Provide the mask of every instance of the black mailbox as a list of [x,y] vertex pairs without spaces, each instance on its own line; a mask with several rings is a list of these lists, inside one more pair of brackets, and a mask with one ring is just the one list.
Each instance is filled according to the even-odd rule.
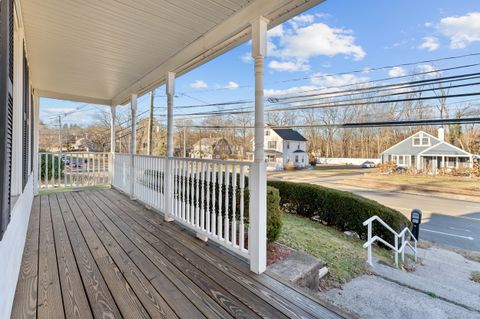
[[413,225],[412,232],[412,233],[417,240],[419,239],[419,230],[421,222],[422,214],[421,210],[419,209],[413,209],[411,212],[411,221]]

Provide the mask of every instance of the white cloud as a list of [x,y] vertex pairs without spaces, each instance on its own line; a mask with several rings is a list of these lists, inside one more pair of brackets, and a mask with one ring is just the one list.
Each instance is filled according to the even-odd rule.
[[458,49],[465,48],[469,44],[473,42],[480,41],[480,12],[471,12],[463,16],[456,16],[448,17],[441,19],[439,24],[437,27],[440,32],[444,35],[450,39],[450,48],[454,49]]
[[284,33],[283,25],[279,25],[269,30],[268,31],[267,33],[269,37],[281,37],[285,34]]
[[357,84],[359,83],[368,81],[370,78],[362,76],[357,76],[353,74],[349,74],[331,75],[320,73],[315,73],[311,79],[311,82],[322,87],[326,87],[331,88],[342,86]]
[[300,15],[293,18],[289,21],[291,26],[296,29],[297,28],[303,26],[308,25],[314,22],[315,18],[315,16],[310,14],[302,14],[304,15]]
[[272,61],[270,64],[271,69],[279,71],[306,71],[310,69],[309,63],[309,59],[318,56],[326,56],[330,57],[341,55],[356,60],[360,60],[364,58],[366,54],[362,47],[355,43],[355,38],[352,31],[347,29],[331,27],[324,23],[314,22],[321,16],[308,14],[304,14],[291,19],[289,23],[289,29],[284,25],[280,25],[268,31],[268,55],[272,57],[280,58],[280,61]]
[[393,67],[388,71],[388,75],[391,77],[397,77],[404,76],[406,75],[406,71],[401,67]]
[[438,49],[440,45],[439,42],[438,38],[432,36],[428,36],[423,38],[423,42],[420,44],[418,48],[421,49],[425,49],[429,51],[434,51]]
[[286,89],[265,89],[264,92],[265,96],[269,97],[274,96],[281,96],[293,94],[303,92],[311,92],[315,90],[320,89],[316,86],[299,86],[297,87],[293,87]]
[[249,64],[253,63],[253,59],[250,52],[245,52],[241,57],[242,62]]
[[273,59],[268,65],[270,69],[281,72],[285,71],[286,72],[307,71],[311,70],[310,69],[309,65],[304,63],[303,61],[286,61],[282,62],[274,60]]
[[331,57],[341,54],[346,56],[351,57],[355,60],[360,60],[364,58],[366,54],[362,47],[355,43],[355,38],[350,30],[338,28],[332,28],[324,23],[314,23],[304,27],[300,27],[288,33],[284,33],[279,45],[278,54],[285,58],[292,58],[306,60],[312,57],[323,55]]
[[191,86],[190,87],[197,89],[204,89],[208,87],[208,84],[205,82],[201,80],[197,80],[189,85]]
[[238,88],[239,88],[239,84],[233,81],[229,81],[226,85],[218,85],[214,86],[217,88],[226,89],[234,90]]
[[441,76],[442,73],[439,70],[438,72],[438,68],[430,64],[421,64],[423,65],[418,65],[416,68],[416,72],[424,73],[428,73],[424,75],[426,76],[431,77]]
[[71,112],[76,111],[76,108],[57,108],[51,107],[53,108],[42,108],[41,111],[47,113],[67,113]]
[[430,22],[425,22],[424,25],[426,27],[431,27],[433,24]]

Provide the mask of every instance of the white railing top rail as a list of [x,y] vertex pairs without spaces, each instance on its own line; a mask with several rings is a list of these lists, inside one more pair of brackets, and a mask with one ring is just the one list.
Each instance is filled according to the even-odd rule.
[[[407,226],[399,234],[394,230],[385,222],[381,218],[375,215],[363,222],[363,225],[368,227],[368,238],[367,242],[362,246],[368,249],[368,263],[373,266],[372,256],[372,252],[371,248],[372,244],[378,241],[382,243],[393,250],[395,254],[395,265],[398,269],[398,254],[401,253],[402,261],[404,261],[405,248],[408,246],[413,250],[415,262],[417,259],[417,240],[413,234]],[[389,243],[380,237],[376,235],[372,237],[372,222],[377,221],[383,226],[390,232],[394,235],[394,245]],[[398,241],[400,238],[402,241],[399,249],[398,245]],[[409,235],[407,241],[405,236],[407,234]],[[414,245],[409,242],[413,239]]]
[[376,215],[375,215],[371,217],[362,223],[364,224],[362,225],[366,226],[376,220],[377,221],[390,231],[390,232],[398,237],[400,235],[394,230],[386,223],[379,217]]

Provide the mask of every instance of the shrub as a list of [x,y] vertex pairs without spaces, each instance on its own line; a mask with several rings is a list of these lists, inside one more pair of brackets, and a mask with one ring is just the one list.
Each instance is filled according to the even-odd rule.
[[[56,179],[64,177],[64,173],[65,165],[64,161],[57,155],[50,154],[46,154],[41,156],[41,161],[40,165],[41,169],[40,175],[42,181],[47,179],[51,181],[52,177]],[[60,173],[59,171],[60,168]]]
[[385,163],[381,163],[377,165],[377,167],[381,172],[386,173],[391,173],[396,171],[397,166],[393,161],[389,161]]
[[[409,220],[399,212],[395,210],[382,205],[377,202],[357,195],[349,192],[341,191],[313,184],[278,181],[269,181],[268,185],[277,188],[280,194],[280,206],[285,212],[304,216],[310,218],[316,216],[321,220],[332,226],[337,228],[342,231],[349,230],[354,231],[362,238],[366,238],[367,234],[367,227],[363,226],[363,222],[372,216],[377,215],[395,230],[400,231],[405,227],[410,225]],[[386,228],[379,226],[373,226],[373,234],[381,237],[390,242],[392,241],[392,235]]]
[[273,242],[277,240],[280,234],[283,225],[281,212],[280,205],[280,195],[278,189],[269,186],[267,189],[267,242]]
[[[271,186],[267,186],[267,242],[273,242],[279,237],[283,224],[280,205],[281,199],[279,190]],[[245,191],[244,222],[247,226],[249,222],[249,190],[247,187]]]

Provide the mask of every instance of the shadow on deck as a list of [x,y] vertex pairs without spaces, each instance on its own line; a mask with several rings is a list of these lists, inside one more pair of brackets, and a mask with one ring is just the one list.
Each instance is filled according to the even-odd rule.
[[267,275],[256,275],[250,272],[247,263],[210,243],[201,242],[173,223],[165,223],[161,215],[148,209],[114,190],[93,190],[37,196],[34,200],[12,314],[12,318],[227,318],[256,318],[260,317],[283,318],[340,318],[339,311],[329,305],[314,299],[293,287]]

